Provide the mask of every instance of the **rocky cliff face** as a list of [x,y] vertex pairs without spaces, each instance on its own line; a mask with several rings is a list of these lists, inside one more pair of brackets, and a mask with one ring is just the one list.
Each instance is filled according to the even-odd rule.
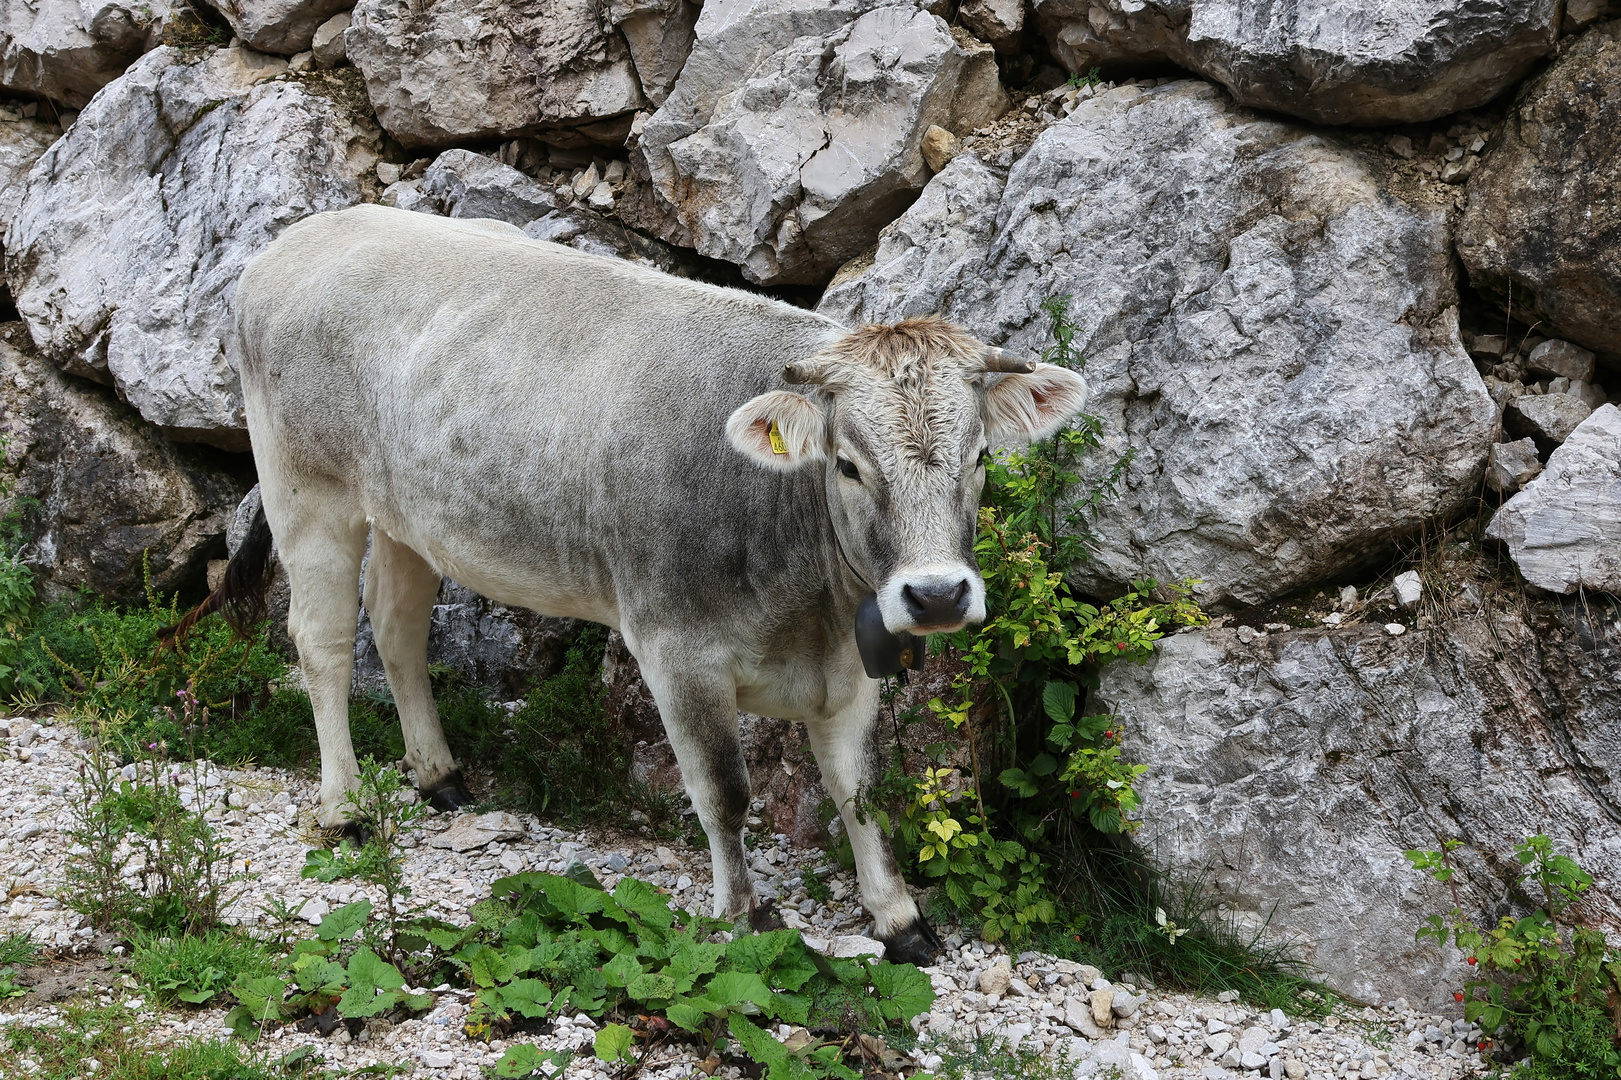
[[[1422,918],[1453,906],[1449,891],[1411,869],[1401,852],[1462,839],[1469,850],[1459,884],[1467,913],[1489,924],[1505,909],[1524,910],[1533,900],[1510,888],[1520,869],[1508,854],[1523,836],[1546,831],[1604,881],[1621,880],[1621,740],[1621,623],[1611,605],[1567,601],[1457,615],[1396,637],[1375,621],[1331,629],[1257,633],[1244,627],[1181,634],[1164,642],[1147,666],[1108,668],[1100,696],[1126,719],[1128,754],[1151,767],[1143,783],[1142,844],[1160,865],[1179,872],[1204,873],[1240,918],[1293,938],[1343,992],[1367,999],[1401,996],[1442,1006],[1456,987],[1456,958],[1415,943],[1413,933]],[[1593,890],[1582,915],[1607,929],[1621,929],[1621,909],[1612,890]]]
[[[1458,611],[1398,636],[1351,615],[1333,630],[1215,630],[1171,640],[1149,668],[1110,674],[1103,697],[1132,720],[1134,749],[1151,766],[1144,837],[1167,868],[1211,867],[1236,911],[1278,913],[1327,974],[1352,993],[1430,997],[1435,969],[1411,947],[1412,917],[1434,899],[1403,867],[1398,850],[1457,835],[1501,860],[1519,833],[1550,826],[1612,885],[1618,874],[1610,753],[1615,630],[1591,597],[1618,590],[1615,396],[1621,393],[1621,235],[1612,194],[1621,183],[1621,11],[1609,0],[1447,0],[1246,4],[1231,0],[509,0],[219,0],[213,8],[0,2],[0,138],[0,211],[7,291],[22,321],[0,330],[0,397],[19,494],[39,500],[29,557],[48,587],[137,598],[144,551],[161,589],[195,587],[253,478],[233,359],[232,290],[244,264],[296,219],[362,201],[512,223],[534,237],[729,285],[751,283],[853,323],[941,311],[994,343],[1034,353],[1050,343],[1043,301],[1066,296],[1104,439],[1088,481],[1124,461],[1117,492],[1088,523],[1096,554],[1077,584],[1105,597],[1138,576],[1193,577],[1213,610],[1280,601],[1388,573],[1404,546],[1460,511],[1497,516],[1488,533],[1522,572],[1533,606]],[[569,625],[496,605],[446,581],[436,608],[431,657],[508,693],[553,664]],[[820,786],[791,725],[745,717],[760,822],[802,840],[819,833]],[[652,705],[629,657],[609,651],[611,690],[646,777],[675,779]],[[1505,863],[1469,866],[1472,903],[1504,903]],[[380,678],[361,633],[359,681]]]

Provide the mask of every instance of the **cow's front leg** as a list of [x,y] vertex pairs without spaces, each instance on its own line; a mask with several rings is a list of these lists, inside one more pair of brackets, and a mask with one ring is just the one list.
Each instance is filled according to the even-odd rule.
[[889,840],[877,825],[874,815],[857,805],[862,793],[870,788],[878,756],[875,738],[879,705],[879,683],[861,677],[854,701],[828,719],[806,721],[810,742],[822,773],[823,785],[838,808],[852,845],[863,903],[874,918],[877,936],[886,943],[886,958],[895,961],[929,965],[942,946],[936,934],[922,918],[898,868]]
[[[645,680],[656,702],[683,777],[685,787],[709,840],[714,884],[714,917],[732,920],[750,913],[756,897],[749,879],[742,837],[750,800],[750,787],[738,726],[735,685],[729,672],[698,668],[685,657],[659,655],[637,656]],[[638,651],[627,633],[627,643],[635,655]]]

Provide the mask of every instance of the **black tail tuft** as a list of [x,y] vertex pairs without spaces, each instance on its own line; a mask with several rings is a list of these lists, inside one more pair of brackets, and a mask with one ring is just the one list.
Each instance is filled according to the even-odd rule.
[[266,614],[266,593],[269,585],[273,543],[273,537],[261,503],[242,542],[230,560],[220,585],[200,604],[173,626],[159,630],[159,640],[165,644],[182,644],[195,624],[208,614],[219,612],[239,638],[248,639]]

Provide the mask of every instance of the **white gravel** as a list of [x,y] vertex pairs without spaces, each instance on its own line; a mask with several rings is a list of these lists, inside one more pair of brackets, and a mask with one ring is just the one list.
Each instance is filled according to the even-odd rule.
[[[1243,1003],[1168,994],[1126,980],[1113,986],[1094,969],[1032,952],[1012,957],[999,948],[947,934],[948,952],[929,972],[940,999],[913,1025],[919,1032],[918,1065],[935,1067],[939,1053],[978,1033],[993,1033],[1026,1049],[1066,1053],[1076,1078],[1102,1074],[1115,1065],[1125,1080],[1218,1080],[1222,1078],[1461,1078],[1487,1071],[1476,1049],[1481,1033],[1454,1019],[1415,1013],[1401,1000],[1377,1009],[1353,1009],[1319,1023],[1259,1012]],[[418,834],[408,839],[407,881],[435,915],[460,924],[494,879],[524,870],[560,870],[578,856],[611,888],[624,872],[666,888],[682,907],[707,909],[710,885],[707,853],[629,833],[611,837],[551,828],[524,814],[485,818],[430,814]],[[0,917],[0,934],[25,930],[42,943],[62,948],[86,947],[93,933],[52,895],[62,882],[68,798],[76,789],[78,742],[74,731],[48,721],[12,720],[0,759],[0,868],[12,897]],[[346,882],[323,884],[298,878],[314,834],[315,780],[295,772],[267,769],[238,771],[208,767],[202,804],[240,857],[251,860],[252,881],[228,913],[249,926],[265,926],[260,906],[274,896],[292,904],[307,898],[310,913],[359,899],[366,891]],[[471,1080],[499,1059],[507,1042],[473,1043],[460,1030],[471,992],[444,989],[431,1012],[402,1024],[371,1020],[354,1040],[341,1028],[329,1039],[284,1028],[266,1036],[265,1047],[279,1055],[303,1045],[314,1045],[332,1067],[353,1069],[380,1062],[412,1064],[418,1075]],[[871,932],[851,875],[836,872],[829,880],[835,899],[824,906],[804,895],[800,874],[825,863],[819,851],[794,849],[779,835],[760,837],[752,858],[762,891],[777,895],[785,920],[832,949],[853,944],[835,939]],[[141,1005],[139,1014],[158,1038],[221,1033],[224,1010],[164,1011]],[[673,1043],[656,1049],[642,1073],[653,1080],[691,1077],[698,1061],[690,1047]],[[552,1035],[518,1038],[546,1049],[586,1046],[595,1024],[581,1016],[559,1021]],[[52,1023],[62,1011],[24,998],[0,1004],[0,1025]],[[454,827],[460,835],[507,835],[462,852],[431,844]],[[608,1076],[595,1062],[577,1056],[568,1077]],[[123,1000],[140,1000],[127,977]],[[738,1070],[724,1065],[715,1076],[736,1077]]]

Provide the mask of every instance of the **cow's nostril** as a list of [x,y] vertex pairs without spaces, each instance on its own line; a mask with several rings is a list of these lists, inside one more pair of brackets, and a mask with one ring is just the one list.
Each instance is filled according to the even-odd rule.
[[909,614],[920,625],[937,625],[960,622],[966,610],[970,583],[964,578],[953,584],[931,585],[905,585],[900,592]]

